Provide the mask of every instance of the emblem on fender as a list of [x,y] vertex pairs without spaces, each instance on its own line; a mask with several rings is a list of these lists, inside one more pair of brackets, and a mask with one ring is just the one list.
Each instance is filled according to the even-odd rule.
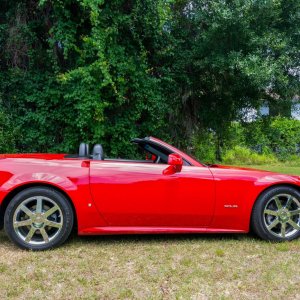
[[238,208],[238,205],[234,204],[230,205],[232,204],[225,204],[224,207],[227,208]]

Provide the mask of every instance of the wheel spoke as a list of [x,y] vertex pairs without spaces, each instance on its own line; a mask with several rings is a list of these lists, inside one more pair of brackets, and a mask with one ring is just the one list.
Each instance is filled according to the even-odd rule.
[[50,216],[60,208],[56,205],[53,206],[53,207],[48,210],[44,213],[44,217],[47,218]]
[[269,209],[265,209],[264,212],[266,214],[274,216],[278,216],[278,211],[271,210]]
[[290,195],[285,206],[285,208],[287,208],[288,209],[292,203],[293,199],[294,198]]
[[286,234],[286,223],[285,222],[281,224],[281,237],[284,238],[285,238]]
[[36,230],[36,228],[32,227],[28,233],[25,239],[26,242],[30,242],[30,241],[32,238]]
[[282,208],[282,205],[279,198],[276,196],[274,198],[277,208],[280,209]]
[[292,211],[290,211],[290,215],[292,216],[300,214],[300,208]]
[[278,218],[277,220],[276,218],[271,224],[267,226],[268,230],[270,230],[276,226],[279,222]]
[[42,197],[37,197],[36,201],[37,199],[36,209],[36,213],[42,213],[42,200],[43,202]]
[[45,220],[45,223],[44,224],[51,227],[60,228],[62,227],[62,224],[60,223],[54,222],[49,220]]
[[49,242],[49,238],[47,233],[45,229],[43,227],[42,229],[41,227],[40,232],[46,244],[47,243]]
[[287,222],[295,229],[300,230],[300,226],[292,220],[291,219]]
[[16,228],[26,226],[30,226],[32,224],[32,220],[30,219],[22,221],[15,221],[13,225],[15,229]]
[[23,204],[20,208],[20,210],[21,210],[30,217],[34,216],[33,215],[33,212],[28,208],[24,205]]

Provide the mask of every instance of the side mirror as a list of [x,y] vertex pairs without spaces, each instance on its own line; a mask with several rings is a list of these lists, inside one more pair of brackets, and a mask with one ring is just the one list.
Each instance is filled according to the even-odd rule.
[[168,161],[169,167],[166,168],[163,172],[164,175],[171,175],[175,173],[179,172],[182,170],[183,162],[182,158],[179,154],[173,153],[168,156]]

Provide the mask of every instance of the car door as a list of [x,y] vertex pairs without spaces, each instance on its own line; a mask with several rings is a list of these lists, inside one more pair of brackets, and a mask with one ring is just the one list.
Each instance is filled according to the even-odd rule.
[[90,184],[92,195],[99,212],[104,218],[109,226],[155,226],[160,227],[164,226],[177,227],[203,227],[208,226],[212,219],[214,208],[214,186],[213,177],[209,169],[205,167],[187,166],[183,166],[181,172],[170,175],[163,175],[163,170],[169,166],[165,164],[107,161],[91,161],[90,166]]

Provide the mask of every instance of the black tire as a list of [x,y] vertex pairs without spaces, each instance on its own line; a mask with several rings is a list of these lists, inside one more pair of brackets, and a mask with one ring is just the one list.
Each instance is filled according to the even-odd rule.
[[253,208],[251,220],[251,226],[254,232],[262,239],[270,241],[289,241],[298,238],[300,235],[300,192],[293,188],[288,186],[276,186],[278,187],[271,188],[262,193],[258,198]]
[[[70,203],[62,193],[54,189],[46,187],[32,187],[22,191],[13,197],[8,206],[5,212],[4,221],[4,229],[9,238],[18,246],[23,249],[32,250],[45,250],[59,246],[67,240],[72,230],[74,219],[73,210]],[[27,225],[23,225],[25,221]]]

